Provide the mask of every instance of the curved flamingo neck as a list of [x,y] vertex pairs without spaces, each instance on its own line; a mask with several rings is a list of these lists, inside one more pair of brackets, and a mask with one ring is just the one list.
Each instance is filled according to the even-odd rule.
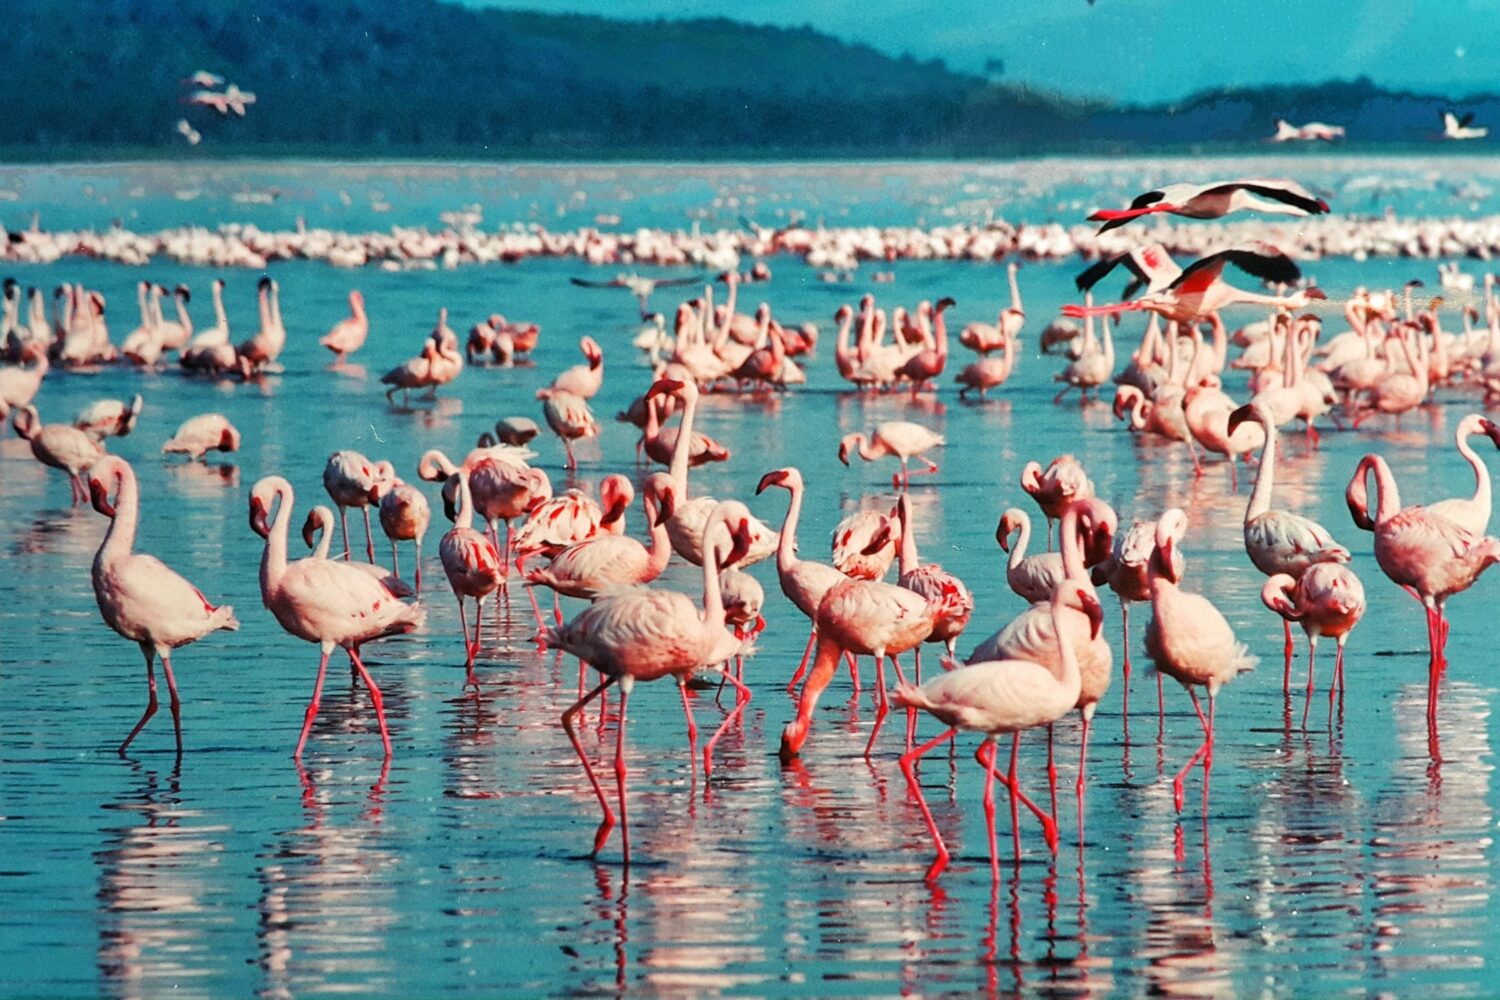
[[1360,471],[1361,476],[1367,476],[1373,471],[1376,483],[1376,513],[1374,519],[1377,525],[1385,523],[1399,512],[1401,503],[1397,484],[1388,464],[1379,456],[1371,455],[1362,463]]
[[454,523],[455,529],[471,529],[473,524],[474,506],[467,474],[459,474],[459,504]]
[[333,525],[332,512],[325,506],[320,505],[312,511],[319,531],[319,538],[312,557],[319,559],[327,559],[330,551]]
[[[1277,438],[1277,431],[1274,420],[1258,406],[1254,409],[1255,419],[1262,424],[1265,432],[1265,441],[1259,462],[1255,484],[1246,509],[1245,520],[1247,524],[1253,519],[1269,511],[1274,485],[1274,473]],[[1231,436],[1226,433],[1226,438]]]
[[1059,587],[1057,595],[1053,598],[1051,610],[1059,654],[1058,670],[1053,674],[1066,690],[1079,691],[1081,688],[1081,671],[1071,639],[1071,634],[1063,619],[1063,612],[1066,607],[1063,596],[1064,588],[1075,584],[1075,580],[1070,573]]
[[1012,546],[1009,556],[1007,567],[1009,571],[1017,571],[1025,558],[1031,536],[1031,524],[1029,516],[1023,511],[1019,511],[1018,523],[1019,531],[1016,543]]
[[132,552],[138,524],[138,490],[136,478],[128,466],[122,463],[116,470],[117,491],[115,501],[115,513],[107,530],[99,551],[100,558],[111,561],[129,556]]
[[1488,512],[1492,509],[1491,480],[1486,466],[1468,442],[1469,436],[1475,432],[1471,428],[1457,436],[1457,447],[1459,452],[1470,465],[1475,475],[1475,492],[1471,502],[1482,511]]
[[669,469],[669,473],[678,492],[677,502],[681,503],[687,501],[687,481],[691,442],[698,398],[698,394],[695,387],[684,383],[684,389],[682,394],[683,412]]
[[1082,577],[1087,574],[1079,534],[1079,517],[1076,504],[1071,504],[1065,509],[1060,521],[1059,542],[1065,577]]
[[804,487],[802,483],[798,482],[789,486],[790,500],[778,543],[777,558],[778,573],[784,575],[794,571],[799,561],[796,550],[796,531],[799,523],[803,500]]
[[863,433],[854,435],[857,452],[862,459],[866,461],[873,461],[883,457],[882,452],[873,449],[871,443]]
[[920,563],[908,495],[903,493],[899,502],[899,513],[901,524],[901,538],[899,552],[899,574],[903,577],[919,568]]
[[227,315],[223,304],[222,287],[217,281],[212,287],[212,298],[217,327],[227,332],[228,328]]
[[713,536],[724,523],[724,518],[711,516],[704,533],[705,547],[703,557],[703,611],[702,622],[705,630],[713,631],[724,628],[725,612],[719,582],[719,545]]
[[276,505],[276,514],[270,523],[260,569],[261,586],[264,594],[272,591],[287,569],[288,534],[294,495],[291,485],[283,481],[275,485],[271,502]]

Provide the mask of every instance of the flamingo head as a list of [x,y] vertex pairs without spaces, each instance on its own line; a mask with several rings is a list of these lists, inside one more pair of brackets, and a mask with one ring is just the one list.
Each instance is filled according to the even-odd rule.
[[591,368],[597,368],[602,364],[603,358],[602,350],[597,342],[592,337],[584,336],[580,342],[580,348]]
[[440,451],[433,449],[423,454],[419,461],[417,469],[419,478],[429,482],[440,482],[445,480],[455,469],[450,460]]
[[274,479],[268,478],[260,481],[252,489],[249,500],[249,525],[254,532],[264,539],[268,539],[270,531],[269,519],[270,505],[276,493],[276,484]]
[[652,527],[664,526],[674,516],[676,508],[676,485],[667,473],[654,473],[647,481],[645,488],[655,507],[655,513]]
[[315,548],[318,531],[325,529],[323,518],[326,508],[319,506],[309,511],[302,527],[301,534],[305,544],[310,549]]
[[457,517],[459,496],[461,488],[460,477],[462,473],[456,472],[447,478],[440,492],[442,498],[445,517],[450,521],[455,521]]
[[12,418],[12,425],[18,435],[25,440],[29,440],[34,436],[40,425],[40,419],[36,406],[29,405],[16,408]]
[[494,448],[499,442],[494,434],[488,431],[481,433],[478,438],[476,444],[476,448]]
[[599,491],[602,510],[601,526],[610,525],[620,520],[625,514],[634,497],[634,489],[628,478],[619,474],[611,474],[601,481]]
[[998,523],[995,535],[996,541],[1002,551],[1009,553],[1011,549],[1010,537],[1020,528],[1022,512],[1015,508],[1009,508],[1002,515]]
[[1037,496],[1041,489],[1041,480],[1042,468],[1039,462],[1031,461],[1024,466],[1020,476],[1020,484],[1023,490],[1033,497]]
[[262,275],[262,276],[257,283],[258,290],[263,291],[269,290],[273,283],[269,275]]
[[1155,534],[1155,557],[1158,561],[1157,568],[1162,576],[1173,583],[1180,582],[1183,569],[1183,562],[1177,550],[1177,546],[1185,535],[1188,522],[1186,513],[1181,508],[1171,508],[1163,514],[1157,523]]
[[851,453],[862,443],[863,437],[859,434],[851,434],[843,437],[840,442],[838,452],[838,459],[844,466],[849,466]]
[[111,502],[111,487],[115,492],[115,501],[118,501],[118,490],[123,477],[123,460],[110,456],[93,464],[89,471],[88,482],[91,503],[95,510],[107,517],[114,518],[116,511],[115,502]]
[[860,552],[864,555],[874,555],[894,543],[894,533],[890,522],[887,518],[873,534],[870,541]]
[[1290,574],[1275,574],[1268,578],[1262,588],[1261,598],[1265,606],[1288,621],[1300,621],[1304,615],[1294,604],[1291,596],[1295,590],[1297,582]]
[[190,291],[186,285],[180,284],[175,287],[173,295],[180,298],[185,304],[191,302],[191,295]]
[[663,395],[672,395],[685,392],[687,388],[687,382],[683,380],[667,378],[657,380],[651,385],[644,398],[648,401]]
[[841,323],[853,317],[855,311],[847,303],[840,306],[834,315],[835,322]]
[[1099,636],[1103,621],[1103,612],[1101,604],[1091,587],[1087,588],[1081,586],[1076,588],[1075,595],[1078,601],[1079,609],[1083,611],[1090,623],[1090,640],[1095,639]]
[[759,482],[755,491],[758,496],[771,486],[778,486],[791,490],[794,485],[794,480],[797,476],[797,470],[789,467],[771,471],[765,474]]
[[224,452],[234,452],[240,448],[242,438],[239,430],[231,425],[226,425],[221,432],[220,439],[216,449]]
[[1493,421],[1487,418],[1481,418],[1480,425],[1480,429],[1484,433],[1500,448],[1500,426]]
[[1261,421],[1261,415],[1256,412],[1255,404],[1247,403],[1232,411],[1228,416],[1226,433],[1231,438],[1240,425],[1249,420]]

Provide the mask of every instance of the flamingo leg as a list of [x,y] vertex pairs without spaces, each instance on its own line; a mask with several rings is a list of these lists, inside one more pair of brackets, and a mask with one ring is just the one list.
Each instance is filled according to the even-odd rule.
[[1342,691],[1343,685],[1343,662],[1346,636],[1338,636],[1334,672],[1330,682],[1329,703],[1329,717],[1330,733],[1332,730],[1334,718],[1335,696],[1336,691]]
[[884,675],[884,656],[876,655],[876,689],[877,699],[874,724],[864,752],[864,756],[867,760],[871,757],[872,748],[889,710]]
[[525,589],[533,609],[539,634],[544,626],[543,616],[538,602],[535,596],[535,584],[527,583]]
[[[1183,786],[1187,773],[1202,760],[1206,762],[1211,759],[1211,747],[1210,724],[1203,714],[1195,691],[1189,688],[1189,693],[1198,716],[1205,735],[1204,741],[1174,778],[1173,785],[1174,808],[1180,813],[1183,803]],[[1207,773],[1205,766],[1205,782]],[[1210,703],[1212,709],[1212,697]]]
[[1075,786],[1080,844],[1084,841],[1084,799],[1086,784],[1086,769],[1088,745],[1094,705],[1081,711],[1082,720],[1081,739],[1078,772]]
[[1122,665],[1123,687],[1123,721],[1125,732],[1125,739],[1128,744],[1129,706],[1130,684],[1132,668],[1130,656],[1129,621],[1129,604],[1122,596],[1120,603],[1122,614],[1122,639],[1123,661]]
[[[913,707],[907,706],[907,732],[906,749],[910,750],[913,746],[916,729],[917,710]],[[891,655],[890,660],[897,674],[898,684],[905,686],[907,682],[897,656]],[[916,648],[915,656],[920,659],[920,643]]]
[[470,639],[467,619],[462,596],[456,595],[459,608],[459,616],[466,653],[466,668],[471,671],[474,655],[474,645]]
[[510,574],[514,537],[514,530],[512,522],[506,519],[506,538],[503,557],[501,561],[502,577],[508,580]]
[[309,732],[319,709],[322,688],[324,683],[329,656],[332,648],[331,644],[324,646],[321,653],[320,662],[312,696],[305,712],[304,721],[298,743],[294,752],[294,760],[300,760]]
[[1053,725],[1048,724],[1048,735],[1047,770],[1048,775],[1051,809],[1051,814],[1055,817],[1058,811],[1057,804],[1057,772],[1054,753],[1054,732]]
[[732,675],[726,669],[725,678],[736,687],[736,706],[728,714],[705,745],[703,750],[705,782],[711,777],[713,749],[722,736],[734,722],[742,716],[751,699],[750,689],[737,677]]
[[1306,730],[1310,705],[1314,690],[1314,682],[1315,660],[1317,648],[1317,637],[1309,635],[1308,639],[1309,643],[1309,651],[1308,672],[1302,723],[1302,728]]
[[344,550],[343,556],[346,561],[349,559],[350,553],[347,524],[346,509],[342,503],[337,504],[340,518],[341,528]]
[[698,731],[686,686],[687,675],[679,675],[677,679],[678,685],[687,725],[689,748],[689,757],[693,775],[696,779],[697,763],[697,737]]
[[169,653],[162,651],[162,665],[169,692],[169,701],[171,713],[173,718],[177,755],[181,756],[183,748],[181,722],[181,705],[173,671],[171,666]]
[[1290,676],[1292,660],[1294,655],[1294,644],[1289,620],[1283,618],[1284,630],[1284,659],[1283,692],[1284,697],[1290,697]]
[[393,561],[393,565],[392,570],[394,575],[398,578],[400,577],[399,556],[398,546],[395,539],[390,539]]
[[148,680],[149,697],[147,706],[141,717],[117,751],[122,757],[132,741],[158,709],[157,689],[154,668],[155,649],[151,644],[142,641],[141,648],[145,657]]
[[372,564],[374,563],[373,544],[373,538],[370,519],[370,509],[368,505],[361,506],[363,516],[367,542],[367,561]]
[[622,835],[623,861],[628,868],[630,860],[630,846],[628,822],[627,791],[626,787],[628,772],[625,760],[627,714],[628,700],[633,683],[633,678],[627,677],[620,687],[620,705],[614,767],[617,781],[619,810]]
[[796,756],[810,726],[812,713],[820,696],[834,675],[842,652],[836,644],[825,636],[819,635],[816,654],[804,684],[798,704],[797,717],[784,730],[779,754],[784,761]]
[[[1010,808],[1015,862],[1019,865],[1021,858],[1021,847],[1019,829],[1018,795],[1019,787],[1017,775],[1017,771],[1020,733],[1013,733],[1008,773],[1008,785],[1010,796]],[[1054,815],[1055,813],[1055,797],[1054,799]]]
[[347,650],[351,660],[358,671],[370,694],[371,700],[375,709],[380,730],[384,751],[388,759],[392,754],[392,749],[385,714],[383,710],[383,700],[382,693],[359,656],[357,651],[352,647]]
[[937,856],[924,876],[926,881],[933,881],[948,864],[950,856],[942,837],[938,830],[914,772],[915,762],[935,747],[956,735],[957,727],[951,727],[937,737],[904,754],[900,759],[899,764],[908,784],[909,789],[916,799],[920,808],[927,828],[936,848]]
[[850,652],[845,652],[844,655],[848,662],[851,678],[853,693],[856,697],[860,694],[861,690],[860,676],[856,657]]
[[992,739],[986,738],[976,750],[976,760],[985,768],[986,777],[983,800],[987,823],[992,879],[998,881],[999,875],[996,821],[996,815],[994,798],[995,769],[997,749]]
[[581,762],[602,810],[603,818],[597,830],[591,857],[596,856],[603,847],[615,823],[615,819],[607,798],[573,726],[573,721],[589,702],[601,694],[615,681],[614,677],[606,676],[598,686],[580,698],[562,714],[561,723]]
[[808,662],[817,638],[816,628],[812,628],[810,632],[804,652],[797,668],[786,689],[789,694],[793,692],[797,684],[801,681],[805,674]]
[[570,439],[565,438],[563,439],[566,455],[566,461],[565,468],[570,471],[577,469],[577,463],[571,445]]
[[469,652],[466,668],[466,686],[471,685],[478,687],[473,668],[477,653],[481,644],[481,635],[482,613],[484,597],[475,598],[475,616],[473,634],[473,645]]
[[415,559],[414,582],[415,591],[420,595],[422,580],[422,540],[419,536],[415,541]]
[[1426,611],[1430,653],[1427,716],[1429,729],[1435,732],[1437,721],[1438,680],[1441,668],[1439,658],[1439,639],[1438,626],[1435,607],[1427,606]]

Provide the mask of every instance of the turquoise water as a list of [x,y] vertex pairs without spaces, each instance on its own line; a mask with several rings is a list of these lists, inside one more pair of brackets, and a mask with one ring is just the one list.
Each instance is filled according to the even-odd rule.
[[[320,472],[329,451],[354,447],[410,473],[425,448],[461,452],[501,415],[539,415],[533,391],[577,358],[578,335],[601,340],[608,376],[594,410],[607,419],[645,385],[628,295],[570,287],[578,262],[536,259],[517,266],[396,274],[275,264],[289,336],[284,373],[260,385],[212,384],[122,370],[48,378],[37,401],[46,420],[65,420],[95,397],[146,396],[138,430],[110,447],[135,463],[144,495],[139,548],[161,556],[244,622],[178,654],[187,753],[177,765],[164,710],[122,760],[113,752],[144,704],[139,652],[100,623],[87,573],[105,521],[90,509],[67,509],[67,485],[8,434],[0,442],[0,989],[9,994],[202,995],[465,992],[864,995],[1034,991],[1065,995],[1442,995],[1498,992],[1493,719],[1492,579],[1454,600],[1439,761],[1430,759],[1425,722],[1425,640],[1418,606],[1381,576],[1340,495],[1360,454],[1373,449],[1390,459],[1408,502],[1467,493],[1472,480],[1450,444],[1453,426],[1478,400],[1456,389],[1402,422],[1285,443],[1277,501],[1317,518],[1353,549],[1371,609],[1350,640],[1345,708],[1330,728],[1321,692],[1306,733],[1280,691],[1280,622],[1263,609],[1239,533],[1246,487],[1231,495],[1222,467],[1195,481],[1182,450],[1134,442],[1102,406],[1050,405],[1057,360],[1027,352],[1012,381],[986,406],[959,404],[951,387],[921,402],[843,395],[826,345],[803,390],[770,400],[706,399],[701,424],[735,451],[732,462],[693,473],[694,490],[744,497],[761,517],[779,524],[784,495],[751,496],[763,471],[797,463],[809,482],[801,552],[824,558],[832,524],[867,497],[889,504],[889,468],[836,463],[837,437],[894,417],[917,419],[948,435],[939,476],[918,480],[913,496],[922,554],[964,577],[977,601],[964,652],[1022,608],[1005,587],[994,523],[1005,506],[1032,507],[1015,482],[1024,461],[1075,452],[1124,521],[1178,504],[1191,510],[1188,586],[1207,591],[1263,662],[1223,694],[1212,796],[1174,816],[1167,782],[1199,741],[1186,695],[1172,690],[1159,739],[1149,675],[1136,671],[1127,744],[1117,677],[1094,725],[1084,840],[1071,804],[1077,722],[1058,726],[1062,847],[1054,860],[1026,823],[1024,864],[991,883],[973,737],[922,766],[924,789],[956,862],[934,888],[921,881],[932,847],[897,767],[901,726],[887,728],[872,764],[860,757],[873,715],[841,674],[825,697],[800,764],[782,767],[775,744],[794,707],[783,692],[807,632],[763,563],[769,626],[746,670],[755,701],[723,742],[711,787],[691,773],[679,698],[669,685],[642,685],[630,702],[633,867],[621,869],[617,836],[597,863],[583,858],[597,821],[595,800],[556,720],[575,695],[576,664],[533,651],[530,614],[520,593],[483,642],[480,695],[465,694],[456,608],[432,557],[426,631],[369,647],[396,748],[387,772],[367,697],[334,668],[301,770],[290,759],[316,665],[316,650],[283,634],[257,598],[258,539],[246,527],[246,491],[261,474],[285,474],[298,490],[298,514],[323,501]],[[465,171],[204,167],[224,189],[275,185],[302,193],[265,206],[172,199],[168,167],[86,168],[95,193],[145,191],[97,205],[81,195],[79,172],[7,172],[24,193],[0,215],[80,225],[138,212],[132,227],[246,219],[334,203],[351,170],[392,202],[391,212],[318,224],[382,226],[484,201],[486,226],[512,221],[588,174],[601,178],[588,206],[634,225],[683,220],[723,192],[720,169],[580,168],[471,181]],[[492,310],[543,325],[534,369],[467,370],[434,407],[388,408],[374,378],[414,350],[443,304],[460,332]],[[837,306],[872,290],[886,306],[953,294],[957,323],[991,318],[1005,295],[1003,270],[981,264],[896,262],[894,284],[822,285],[800,262],[780,259],[772,283],[747,290],[786,319],[828,322]],[[963,181],[913,182],[906,167],[872,167],[850,188],[829,168],[733,168],[759,193],[785,190],[789,210],[847,202],[851,212],[917,222],[912,205],[961,200]],[[133,282],[189,283],[203,321],[210,272],[162,264],[143,271],[78,260],[12,271],[22,283],[81,281],[106,293],[116,341],[133,327]],[[245,432],[243,450],[203,466],[161,461],[158,448],[187,415],[222,410]],[[361,376],[330,372],[315,339],[342,315],[348,289],[363,289],[373,321]],[[1319,262],[1314,271],[1330,294],[1436,277],[1429,261]],[[1024,267],[1028,345],[1067,296],[1073,266]],[[580,448],[580,484],[632,466],[634,432],[605,419],[603,437]],[[1073,165],[1070,184],[1123,190],[1161,167]],[[253,332],[255,273],[223,273],[235,336]],[[1046,795],[1043,741],[1023,740],[1021,777],[1034,798]],[[1034,165],[992,169],[1017,191],[1049,189],[1054,175]],[[584,744],[609,771],[614,709],[603,732],[587,727]],[[544,434],[537,463],[565,486],[561,447]],[[1414,194],[1452,214],[1451,175]],[[1383,173],[1387,163],[1327,160],[1342,178]],[[674,562],[662,583],[694,593],[698,571]],[[695,695],[699,725],[718,722],[711,691]],[[1481,180],[1497,165],[1468,160]]]

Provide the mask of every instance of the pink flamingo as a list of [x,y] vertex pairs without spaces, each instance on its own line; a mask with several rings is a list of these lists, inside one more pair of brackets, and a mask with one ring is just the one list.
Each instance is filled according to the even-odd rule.
[[1129,207],[1122,210],[1101,209],[1091,214],[1088,220],[1105,222],[1099,233],[1127,224],[1134,219],[1155,213],[1169,213],[1193,219],[1217,219],[1241,210],[1251,210],[1266,213],[1301,216],[1324,214],[1330,210],[1328,204],[1294,181],[1283,179],[1248,179],[1197,184],[1183,183],[1168,185],[1159,190],[1147,192],[1133,199]]
[[319,708],[329,655],[335,647],[343,647],[370,693],[380,728],[385,755],[390,757],[391,747],[380,690],[359,656],[359,647],[368,642],[421,628],[426,618],[421,606],[402,603],[382,583],[361,570],[340,561],[310,557],[288,563],[287,542],[294,495],[291,485],[283,478],[271,476],[257,482],[250,493],[250,527],[266,541],[259,570],[262,601],[289,634],[320,646],[321,658],[313,692],[293,757],[299,760]]
[[1072,454],[1064,454],[1053,459],[1044,471],[1039,462],[1031,461],[1024,466],[1020,476],[1020,486],[1040,507],[1048,522],[1048,551],[1051,549],[1054,523],[1058,521],[1074,500],[1091,498],[1095,495],[1093,484],[1077,459]]
[[[1174,554],[1187,529],[1187,515],[1181,509],[1171,508],[1157,522],[1155,536],[1156,547],[1147,571],[1153,614],[1146,631],[1145,649],[1158,670],[1181,683],[1190,695],[1204,733],[1204,741],[1172,781],[1174,806],[1180,813],[1183,803],[1183,785],[1187,774],[1201,759],[1204,778],[1204,802],[1206,807],[1213,756],[1216,699],[1222,686],[1238,675],[1254,668],[1255,660],[1243,643],[1238,643],[1228,622],[1208,598],[1180,590],[1182,564]],[[1196,687],[1206,687],[1209,709],[1206,718],[1199,704]]]
[[991,869],[998,878],[998,858],[993,791],[997,750],[995,737],[1008,733],[1012,735],[1010,766],[1005,782],[1010,794],[1012,828],[1016,863],[1020,862],[1019,800],[1040,819],[1049,849],[1056,854],[1058,840],[1055,817],[1048,815],[1020,791],[1017,772],[1020,733],[1028,729],[1051,725],[1076,706],[1081,688],[1080,668],[1061,618],[1064,609],[1077,609],[1087,617],[1092,635],[1097,636],[1103,612],[1086,580],[1065,581],[1050,602],[1050,611],[1057,619],[1053,630],[1062,637],[1058,666],[1017,659],[994,660],[968,664],[935,677],[922,686],[900,685],[893,696],[899,706],[926,710],[950,728],[902,756],[899,762],[909,787],[917,799],[938,854],[924,877],[932,881],[947,866],[950,856],[930,812],[914,772],[915,761],[962,729],[986,734],[975,756],[986,771],[984,803],[989,829]]
[[1468,437],[1481,432],[1500,448],[1500,426],[1478,414],[1467,414],[1459,423],[1455,431],[1457,449],[1473,471],[1475,479],[1475,491],[1471,498],[1451,498],[1427,505],[1426,509],[1433,514],[1446,518],[1477,534],[1483,534],[1487,529],[1492,510],[1491,481],[1488,469],[1475,451],[1468,445]]
[[[1261,424],[1265,435],[1254,487],[1245,511],[1243,531],[1246,551],[1255,567],[1268,576],[1283,574],[1298,578],[1312,566],[1325,563],[1348,563],[1350,556],[1349,550],[1335,542],[1327,530],[1312,520],[1283,509],[1271,509],[1277,440],[1276,423],[1263,403],[1253,401],[1232,412],[1226,426],[1231,437],[1239,425],[1247,420]],[[1293,644],[1290,619],[1283,615],[1285,636],[1283,694],[1289,694]]]
[[[1346,490],[1346,501],[1357,526],[1375,533],[1374,548],[1377,563],[1386,575],[1422,603],[1426,612],[1430,653],[1427,715],[1430,733],[1436,736],[1438,684],[1446,662],[1444,654],[1448,628],[1444,606],[1449,597],[1472,586],[1485,569],[1500,559],[1500,540],[1474,532],[1419,505],[1402,509],[1397,485],[1388,465],[1380,456],[1369,454],[1362,458]],[[1373,472],[1376,485],[1376,507],[1373,518],[1369,509],[1368,478]]]
[[841,439],[838,453],[839,461],[848,466],[851,453],[866,461],[873,461],[887,457],[895,457],[900,461],[901,471],[899,476],[892,475],[893,488],[907,488],[910,480],[909,461],[914,458],[926,465],[925,474],[937,473],[938,465],[925,457],[925,452],[944,445],[944,438],[926,427],[907,421],[887,421],[878,425],[868,437],[861,433],[848,434]]
[[587,364],[574,366],[565,370],[554,379],[550,386],[551,392],[568,394],[584,400],[592,399],[601,389],[604,375],[602,350],[592,337],[584,336],[580,341],[579,346],[586,359]]
[[[897,506],[897,522],[900,540],[898,585],[941,605],[943,609],[936,618],[931,632],[925,641],[944,643],[948,660],[954,658],[956,640],[969,624],[974,606],[973,597],[961,580],[935,563],[922,563],[919,557],[914,527],[911,523],[910,498],[902,493]],[[916,683],[921,684],[921,644],[914,649]]]
[[[458,603],[466,653],[466,685],[477,684],[472,670],[479,643],[484,599],[499,587],[502,575],[500,553],[492,539],[473,528],[474,505],[467,477],[460,471],[454,473],[448,481],[449,488],[458,495],[457,511],[452,511],[454,526],[440,539],[439,552],[443,566]],[[474,634],[471,642],[464,607],[465,597],[473,598],[476,603]]]
[[[572,723],[585,706],[617,682],[620,689],[620,708],[614,765],[625,863],[630,863],[630,849],[626,787],[625,746],[629,698],[636,683],[671,676],[677,680],[689,726],[690,747],[696,768],[696,732],[685,688],[686,677],[701,666],[727,661],[740,647],[740,641],[726,629],[718,578],[722,530],[736,520],[741,523],[728,529],[730,544],[723,563],[734,563],[749,546],[739,504],[731,501],[715,505],[705,533],[709,541],[703,564],[703,598],[701,610],[688,596],[674,591],[642,589],[604,596],[562,626],[544,628],[545,643],[570,653],[600,672],[601,682],[564,712],[560,721],[579,758],[604,814],[590,856],[598,855],[615,823],[614,814]],[[705,748],[705,769],[709,764],[710,747]]]
[[192,461],[200,460],[208,451],[233,452],[238,450],[242,442],[242,434],[222,413],[207,413],[190,418],[181,424],[172,437],[162,447],[162,454],[187,454]]
[[398,542],[405,540],[415,542],[414,583],[416,592],[420,594],[422,578],[422,542],[430,522],[431,510],[425,495],[417,488],[397,478],[380,482],[379,520],[384,532],[391,543],[394,573],[400,577]]
[[[996,541],[1002,550],[1008,553],[1007,582],[1012,591],[1029,603],[1048,602],[1065,575],[1062,558],[1059,553],[1050,552],[1026,555],[1031,533],[1030,518],[1020,508],[1009,508],[1003,512],[996,531]],[[1013,545],[1010,540],[1012,535],[1018,535]]]
[[[328,559],[334,524],[334,514],[326,505],[317,505],[309,511],[302,528],[303,541],[317,558]],[[370,563],[349,562],[348,564],[376,579],[397,597],[402,598],[412,596],[415,592],[411,586],[400,580],[398,575],[385,567]]]
[[779,583],[784,594],[809,620],[811,625],[809,637],[800,662],[787,687],[789,694],[803,677],[817,637],[816,618],[819,605],[830,589],[849,578],[832,566],[797,558],[796,536],[804,495],[804,484],[800,471],[792,466],[765,473],[757,487],[757,496],[773,485],[786,489],[790,495],[788,510],[781,529],[777,552],[777,567]]
[[239,624],[230,605],[214,606],[194,586],[155,557],[132,551],[138,522],[138,488],[132,467],[121,458],[106,455],[90,468],[88,482],[93,507],[112,520],[93,562],[92,581],[97,603],[105,623],[118,634],[139,644],[146,661],[149,695],[146,710],[117,751],[122,754],[158,708],[153,658],[160,656],[169,691],[178,755],[183,752],[179,696],[170,662],[171,652],[219,630],[237,631]]
[[379,502],[381,481],[394,477],[394,470],[388,462],[373,463],[361,453],[350,450],[342,450],[330,454],[323,472],[323,483],[328,494],[338,507],[345,560],[349,558],[350,550],[347,532],[346,507],[358,507],[363,514],[367,539],[367,561],[374,562],[373,537],[370,520],[370,507]]
[[1345,644],[1349,633],[1366,611],[1366,600],[1361,582],[1348,567],[1333,563],[1317,563],[1296,578],[1288,574],[1276,574],[1269,577],[1261,592],[1262,603],[1287,620],[1300,622],[1307,638],[1309,650],[1307,686],[1302,724],[1305,730],[1314,686],[1314,665],[1319,637],[1333,637],[1337,644],[1335,667],[1329,690],[1329,709],[1331,726],[1336,691],[1342,691]]
[[88,492],[82,482],[82,473],[106,454],[103,444],[84,432],[66,424],[41,424],[37,408],[29,404],[17,409],[12,418],[12,424],[18,436],[27,441],[34,457],[42,464],[68,473],[70,487],[71,501],[74,506],[88,498]]
[[537,392],[537,398],[544,401],[543,411],[546,422],[553,431],[563,442],[566,454],[566,469],[571,470],[578,468],[572,447],[573,441],[598,436],[599,427],[585,399],[569,392],[545,387]]
[[1017,281],[1018,261],[1011,260],[1006,267],[1010,293],[1010,304],[1000,311],[996,324],[970,323],[961,331],[959,339],[962,345],[983,355],[996,350],[1005,350],[1009,353],[1024,324],[1025,313]]
[[611,473],[600,481],[598,502],[576,488],[546,500],[535,499],[526,520],[515,536],[512,554],[516,569],[524,574],[524,562],[538,555],[552,557],[564,549],[601,533],[623,535],[626,510],[634,498],[634,488],[625,476]]
[[[1118,596],[1122,613],[1122,643],[1123,715],[1128,726],[1129,695],[1132,666],[1130,655],[1129,610],[1132,603],[1148,602],[1151,598],[1149,586],[1149,564],[1156,547],[1156,522],[1135,521],[1125,532],[1116,534],[1110,556],[1092,569],[1092,578],[1096,585],[1105,584]],[[1156,672],[1159,718],[1164,725],[1164,695],[1161,672]],[[1179,580],[1184,570],[1181,550],[1174,550],[1173,556],[1177,564],[1176,573]]]
[[350,290],[348,298],[351,314],[334,325],[326,335],[319,340],[319,344],[335,353],[335,365],[342,365],[348,356],[358,350],[366,341],[369,330],[369,325],[362,293],[357,290]]
[[841,520],[834,530],[831,541],[831,560],[835,569],[851,579],[882,580],[897,557],[899,534],[894,523],[894,514],[888,515],[878,510],[864,509],[855,512]]

